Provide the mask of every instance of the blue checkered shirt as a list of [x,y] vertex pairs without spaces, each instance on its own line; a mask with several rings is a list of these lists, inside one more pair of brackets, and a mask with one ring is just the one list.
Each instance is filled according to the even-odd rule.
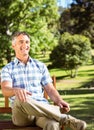
[[[13,87],[18,88],[23,88],[32,93],[31,99],[32,98],[38,101],[47,102],[47,101],[43,96],[43,92],[44,88],[48,83],[52,82],[52,80],[49,73],[47,68],[45,64],[41,62],[31,58],[30,57],[26,65],[21,62],[16,58],[15,57],[14,61],[13,61],[9,63],[4,67],[3,68],[1,72],[1,81],[7,81],[11,82]],[[9,98],[11,99],[11,100],[13,104],[14,97]]]

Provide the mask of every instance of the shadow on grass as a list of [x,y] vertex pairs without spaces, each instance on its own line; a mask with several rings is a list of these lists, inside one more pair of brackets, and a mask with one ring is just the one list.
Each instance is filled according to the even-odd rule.
[[69,77],[69,75],[63,75],[65,76],[60,76],[56,77],[57,81],[62,79],[62,80],[67,77]]
[[86,94],[90,94],[94,93],[94,90],[92,89],[75,89],[77,90],[73,89],[75,90],[71,89],[73,90],[59,90],[57,91],[61,94],[59,95],[73,95]]
[[91,80],[81,85],[79,88],[90,88],[94,87],[94,79],[91,79]]
[[[71,105],[71,111],[68,113],[71,115],[82,120],[85,120],[87,123],[87,129],[90,130],[94,130],[94,100],[93,102],[94,98],[94,94],[88,97],[88,95],[85,97],[81,98],[83,97],[80,98],[80,95],[76,97],[77,96],[71,97],[70,95],[70,98],[66,99]],[[82,98],[82,100],[80,99]]]
[[[93,69],[91,70],[86,70],[88,71],[84,70],[86,71],[80,71],[78,75],[78,77],[86,77],[87,76],[91,78],[88,82],[84,81],[86,82],[81,82],[81,84],[78,88],[78,89],[81,88],[89,88],[94,87],[94,78],[92,78],[94,75],[94,73],[90,73],[94,71]],[[65,80],[63,79],[68,78],[69,80],[69,78],[74,80],[75,82],[75,78],[70,78],[70,76],[68,75],[63,75],[61,76],[57,76],[56,78],[58,83],[60,79],[61,80]],[[57,71],[58,71],[58,70],[57,69]],[[59,69],[59,71],[60,71],[60,70]],[[89,73],[88,74],[88,72],[89,72]]]
[[83,77],[86,76],[84,77],[88,76],[92,77],[94,74],[94,69],[90,70],[86,70],[78,71],[78,75],[79,77]]

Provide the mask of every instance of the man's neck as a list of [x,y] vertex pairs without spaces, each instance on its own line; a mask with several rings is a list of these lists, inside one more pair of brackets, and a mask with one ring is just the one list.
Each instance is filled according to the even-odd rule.
[[26,57],[28,56],[24,57],[20,58],[22,57],[19,58],[18,56],[17,59],[20,59],[18,60],[25,64],[27,64],[29,57],[30,56]]

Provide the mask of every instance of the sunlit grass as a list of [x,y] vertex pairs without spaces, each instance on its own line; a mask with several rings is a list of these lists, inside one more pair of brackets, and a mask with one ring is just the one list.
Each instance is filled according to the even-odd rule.
[[[70,112],[67,114],[69,114],[75,117],[86,121],[87,123],[87,130],[94,130],[94,100],[93,102],[94,98],[94,93],[89,93],[89,92],[87,89],[87,93],[79,94],[81,93],[76,94],[75,93],[73,94],[66,94],[68,93],[64,94],[61,94],[61,97],[70,104],[70,108],[71,108]],[[0,114],[0,120],[2,120],[11,119],[11,115],[9,114]],[[1,106],[3,102],[4,104],[4,101],[1,95],[0,100],[0,106]],[[68,127],[66,130],[70,130]],[[79,91],[81,92],[81,90]]]
[[57,80],[57,89],[65,90],[66,89],[76,89],[84,87],[87,88],[93,87],[92,86],[91,82],[93,82],[94,76],[94,65],[90,64],[89,65],[83,66],[79,68],[77,77],[73,78],[70,78],[69,74],[68,76],[67,73],[62,69],[57,68],[59,69],[51,69],[50,71],[51,75],[55,75]]
[[[64,100],[70,103],[71,111],[68,113],[78,118],[85,120],[87,122],[88,126],[87,130],[94,130],[94,98],[94,92],[93,94],[94,89],[91,90],[92,92],[93,93],[89,93],[89,91],[92,87],[94,88],[94,84],[92,84],[94,81],[94,65],[91,63],[86,64],[88,65],[82,66],[78,69],[78,74],[76,78],[70,78],[70,77],[66,71],[62,68],[49,69],[51,76],[54,75],[55,75],[57,80],[56,81],[56,86],[58,91],[62,90],[65,92],[61,93],[61,95]],[[50,64],[49,59],[49,57],[47,53],[46,57],[41,56],[41,53],[39,56],[38,54],[36,58],[43,62],[47,65]],[[0,91],[0,106],[3,106],[4,104],[4,97],[3,99],[2,94]],[[10,118],[10,115],[1,115],[0,113],[0,119],[3,119]],[[67,90],[72,91],[74,92],[72,94],[68,94],[67,91]],[[82,94],[81,95],[82,90],[86,90],[87,91]],[[76,89],[78,93],[76,95],[75,90]],[[81,90],[78,92],[79,88]],[[67,130],[69,130],[68,128]]]
[[94,130],[94,101],[93,103],[94,98],[94,94],[79,94],[77,95],[62,95],[62,98],[66,101],[70,103],[71,111],[68,113],[71,114],[73,116],[86,121],[87,123],[87,130]]

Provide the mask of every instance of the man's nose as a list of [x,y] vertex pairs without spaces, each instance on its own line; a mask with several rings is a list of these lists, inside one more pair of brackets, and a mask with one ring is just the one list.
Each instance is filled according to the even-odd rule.
[[25,41],[23,44],[23,48],[26,48],[27,47],[27,43]]

